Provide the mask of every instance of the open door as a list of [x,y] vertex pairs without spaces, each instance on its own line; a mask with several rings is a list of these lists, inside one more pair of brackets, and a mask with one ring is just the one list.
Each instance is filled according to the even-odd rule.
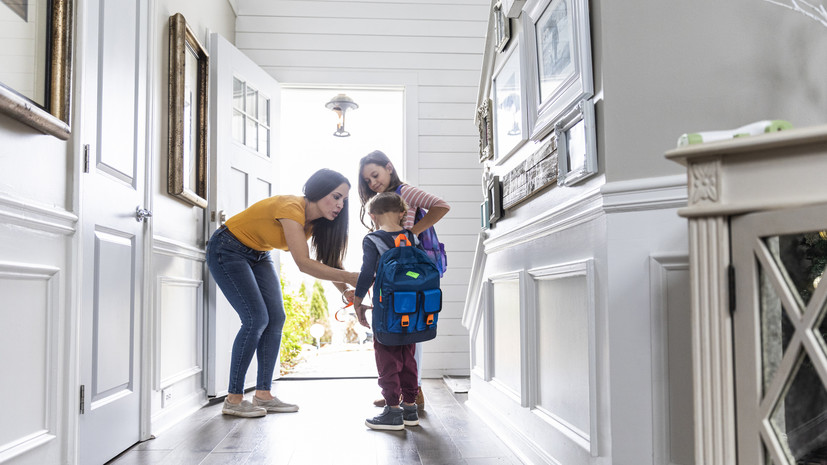
[[147,1],[143,0],[95,0],[84,3],[82,24],[87,26],[82,44],[85,60],[82,76],[80,135],[87,156],[81,180],[81,229],[82,297],[79,334],[81,399],[81,414],[79,418],[79,463],[100,465],[140,441],[141,411],[141,324],[144,304],[144,253],[150,213],[146,209],[146,112]]
[[[228,218],[257,201],[276,194],[274,182],[277,163],[276,149],[278,137],[279,85],[273,78],[217,33],[210,35],[210,93],[211,97],[210,124],[212,129],[210,170],[208,238]],[[211,278],[208,287],[207,344],[207,393],[211,396],[225,395],[228,389],[230,360],[233,341],[240,326],[240,319]],[[246,387],[254,386],[256,365],[255,358],[249,369]],[[278,254],[274,254],[275,263],[279,266]]]

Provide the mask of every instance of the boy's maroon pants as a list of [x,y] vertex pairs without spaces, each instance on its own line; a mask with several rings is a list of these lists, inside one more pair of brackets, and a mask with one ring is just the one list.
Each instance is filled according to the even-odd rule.
[[378,383],[381,388],[382,395],[389,406],[398,406],[401,393],[404,403],[414,403],[419,389],[418,385],[417,366],[415,359],[415,344],[410,344],[398,346],[386,346],[374,340],[374,346],[375,358],[378,371]]

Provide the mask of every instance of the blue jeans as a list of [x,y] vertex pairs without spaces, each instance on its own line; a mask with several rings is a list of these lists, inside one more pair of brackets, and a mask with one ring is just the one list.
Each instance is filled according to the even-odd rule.
[[270,390],[274,371],[279,352],[283,326],[286,318],[278,274],[269,252],[261,252],[246,246],[233,236],[227,228],[222,225],[212,236],[207,245],[206,259],[211,275],[240,318],[241,327],[234,341],[230,369],[229,394],[243,394],[245,376],[254,354],[257,355],[258,368],[256,390]]

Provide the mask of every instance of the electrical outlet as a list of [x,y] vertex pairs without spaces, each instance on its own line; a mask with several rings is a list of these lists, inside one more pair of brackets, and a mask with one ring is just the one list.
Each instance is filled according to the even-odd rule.
[[167,405],[171,404],[174,398],[174,394],[172,390],[170,389],[164,389],[166,390],[162,390],[162,408],[166,407]]

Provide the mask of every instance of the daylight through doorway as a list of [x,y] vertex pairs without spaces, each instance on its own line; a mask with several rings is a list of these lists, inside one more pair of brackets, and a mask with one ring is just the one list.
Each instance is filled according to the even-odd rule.
[[[282,85],[281,100],[280,154],[275,165],[279,193],[302,195],[302,185],[310,175],[320,168],[328,168],[342,173],[352,183],[349,198],[349,242],[344,267],[351,271],[359,271],[362,257],[361,243],[368,230],[359,220],[358,167],[359,159],[374,150],[381,150],[388,155],[404,180],[404,88],[378,88],[317,86],[311,87]],[[295,297],[306,302],[313,321],[308,329],[305,315],[292,315],[289,309],[282,349],[282,360],[289,359],[281,368],[282,378],[336,378],[376,376],[371,332],[357,323],[350,307],[344,308],[339,291],[328,282],[322,282],[322,293],[328,312],[320,312],[319,292],[313,293],[315,279],[299,272],[289,254],[282,253],[282,274],[286,302]],[[336,137],[338,115],[325,105],[339,94],[347,94],[359,107],[346,112],[347,137]],[[323,335],[317,339],[310,333]]]

